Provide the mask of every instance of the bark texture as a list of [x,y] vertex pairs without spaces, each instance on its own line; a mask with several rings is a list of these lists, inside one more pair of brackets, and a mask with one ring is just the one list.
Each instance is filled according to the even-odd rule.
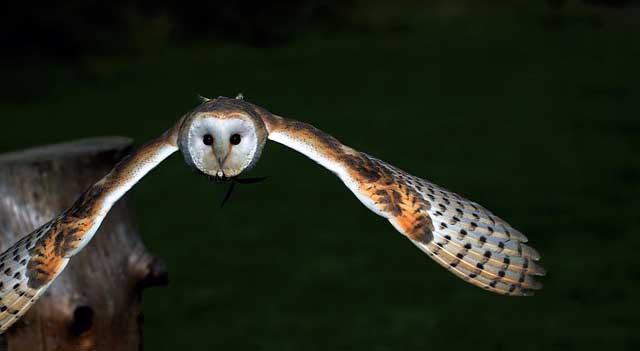
[[[65,270],[32,309],[0,339],[0,350],[19,351],[86,350],[142,350],[142,323],[141,296],[143,288],[167,284],[167,273],[161,260],[149,254],[136,230],[133,212],[128,200],[125,196],[111,211],[92,241],[72,259]],[[117,137],[82,140],[0,155],[0,250],[4,251],[23,236],[31,232],[71,205],[84,190],[108,173],[118,160],[131,150],[131,140]]]

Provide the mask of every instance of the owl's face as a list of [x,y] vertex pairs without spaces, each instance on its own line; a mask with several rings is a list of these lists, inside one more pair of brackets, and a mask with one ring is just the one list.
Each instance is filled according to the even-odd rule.
[[198,107],[187,116],[180,129],[179,145],[187,163],[207,175],[220,179],[232,178],[249,169],[258,161],[267,138],[267,133],[265,125],[249,104],[238,100],[225,98],[219,98],[210,101]]

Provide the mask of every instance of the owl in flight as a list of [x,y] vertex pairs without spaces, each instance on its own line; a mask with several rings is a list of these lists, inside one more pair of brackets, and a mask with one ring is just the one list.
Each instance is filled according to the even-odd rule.
[[262,108],[240,99],[220,97],[204,102],[181,118],[177,124],[159,137],[143,145],[121,161],[102,179],[89,188],[70,208],[17,242],[0,256],[0,332],[4,332],[29,309],[62,271],[72,257],[88,243],[113,205],[144,176],[174,152],[180,150],[188,164],[206,175],[221,180],[233,180],[243,172],[253,167],[259,159],[267,139],[283,144],[305,155],[337,175],[367,208],[388,220],[392,226],[435,261],[465,281],[490,291],[506,295],[527,295],[543,286],[532,277],[546,274],[538,262],[540,254],[526,244],[527,238],[503,220],[481,206],[441,187],[405,172],[385,162],[346,146],[330,135],[308,124],[274,115]]

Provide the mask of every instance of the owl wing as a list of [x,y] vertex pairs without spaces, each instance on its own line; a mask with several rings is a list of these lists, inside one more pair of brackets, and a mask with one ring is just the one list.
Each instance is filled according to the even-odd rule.
[[82,194],[74,204],[55,218],[21,239],[0,255],[0,334],[4,332],[30,308],[62,272],[71,258],[89,242],[114,204],[145,175],[178,149],[175,130],[171,130],[161,136],[147,143],[125,158],[114,167],[112,171]]
[[3,332],[29,310],[30,306],[36,302],[67,264],[69,259],[55,254],[55,246],[56,228],[60,227],[55,224],[58,219],[44,225],[32,233],[24,237],[0,255],[0,332]]
[[411,175],[382,161],[344,145],[336,139],[308,124],[272,115],[262,111],[261,115],[269,132],[269,139],[285,145],[300,152],[336,174],[364,205],[377,214],[389,220],[393,226],[438,263],[465,281],[493,292],[508,295],[530,295],[533,290],[539,289],[543,286],[532,277],[545,274],[544,269],[538,264],[539,254],[525,243],[528,239],[521,233],[483,207],[456,194],[423,179]]

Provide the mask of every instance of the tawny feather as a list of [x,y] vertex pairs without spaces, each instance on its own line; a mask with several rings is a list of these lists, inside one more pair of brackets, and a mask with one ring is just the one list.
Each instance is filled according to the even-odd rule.
[[[35,303],[48,287],[50,282],[34,287],[29,285],[29,270],[28,265],[32,257],[32,251],[41,244],[46,233],[51,230],[51,223],[47,223],[42,227],[23,238],[8,249],[0,256],[0,332],[3,332],[25,313],[26,313],[30,306]],[[69,259],[61,259],[58,268],[55,272],[51,272],[54,278],[64,267]]]
[[0,255],[0,333],[4,332],[30,308],[54,281],[57,276],[63,271],[70,259],[86,245],[95,233],[111,208],[122,196],[146,174],[166,158],[177,150],[175,133],[168,133],[146,144],[124,159],[107,175],[91,187],[69,208],[52,220],[21,239]]
[[527,238],[512,226],[483,207],[456,194],[423,179],[411,175],[382,161],[344,145],[334,138],[308,124],[271,115],[265,112],[263,118],[269,130],[269,138],[301,152],[338,175],[352,192],[371,210],[388,219],[394,227],[437,262],[464,280],[493,292],[508,295],[530,295],[532,290],[539,289],[543,286],[532,277],[546,272],[537,262],[540,257],[538,252],[526,244]]

